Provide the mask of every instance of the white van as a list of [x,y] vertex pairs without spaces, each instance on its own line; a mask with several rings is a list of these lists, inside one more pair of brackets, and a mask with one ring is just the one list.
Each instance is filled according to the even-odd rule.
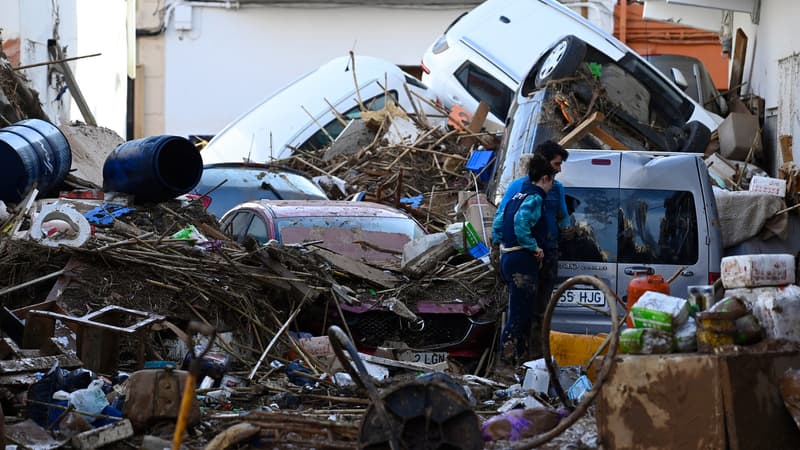
[[[710,177],[700,154],[624,151],[570,150],[570,154],[557,178],[564,184],[567,202],[577,232],[568,239],[562,237],[559,247],[559,283],[575,275],[589,275],[599,277],[625,302],[628,284],[637,272],[660,273],[665,279],[678,274],[670,285],[671,295],[686,298],[688,286],[712,284],[719,278],[722,253],[722,242],[715,200]],[[562,295],[553,317],[553,329],[575,333],[608,332],[610,324],[608,315],[580,306],[585,304],[604,311],[608,311],[608,302],[613,301],[591,286],[578,286]]]
[[294,149],[314,150],[326,146],[341,133],[345,126],[336,116],[332,108],[345,117],[350,119],[358,117],[360,113],[359,99],[368,109],[377,110],[382,109],[387,95],[408,112],[413,114],[415,106],[423,109],[432,116],[437,114],[436,110],[417,98],[412,101],[406,89],[427,99],[433,99],[427,88],[418,80],[410,76],[390,62],[370,56],[355,55],[355,77],[353,71],[353,63],[349,56],[337,58],[321,66],[268,97],[252,109],[228,125],[214,137],[202,151],[203,164],[232,163],[266,163],[291,156]]
[[468,111],[474,111],[481,100],[491,105],[486,128],[503,129],[516,92],[533,65],[549,52],[554,42],[559,43],[566,35],[573,35],[615,62],[627,57],[649,68],[660,78],[658,89],[667,89],[673,95],[686,100],[691,107],[684,123],[697,120],[713,132],[723,119],[708,111],[685,94],[682,90],[623,43],[555,0],[487,0],[465,15],[459,17],[427,51],[422,58],[423,73],[422,80],[438,97],[445,107],[459,105]]

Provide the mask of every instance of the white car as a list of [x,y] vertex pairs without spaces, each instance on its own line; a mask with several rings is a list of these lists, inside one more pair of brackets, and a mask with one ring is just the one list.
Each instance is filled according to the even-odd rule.
[[[486,128],[503,129],[516,92],[532,67],[546,52],[550,57],[544,71],[553,70],[566,47],[562,46],[550,55],[549,51],[554,43],[568,35],[574,35],[596,51],[616,62],[624,58],[633,58],[646,67],[653,69],[646,61],[618,40],[571,10],[554,0],[487,0],[466,14],[458,18],[426,52],[422,59],[423,72],[422,81],[435,93],[442,104],[450,109],[456,104],[472,113],[482,99],[491,106]],[[670,80],[658,72],[659,82],[657,88],[672,91],[671,95],[687,100],[691,110],[686,120],[700,122],[713,132],[722,120],[690,98]]]
[[350,119],[358,117],[360,113],[359,99],[368,109],[377,110],[383,108],[387,94],[409,113],[413,113],[415,106],[432,115],[438,114],[437,110],[413,96],[418,95],[430,100],[434,98],[420,81],[408,75],[392,62],[369,56],[355,55],[355,77],[353,73],[353,64],[349,56],[337,58],[321,66],[268,97],[252,109],[228,125],[214,137],[202,151],[203,160],[206,165],[224,163],[251,163],[264,164],[291,156],[294,149],[314,150],[326,146],[341,133],[345,126],[334,114],[333,108],[344,117]]

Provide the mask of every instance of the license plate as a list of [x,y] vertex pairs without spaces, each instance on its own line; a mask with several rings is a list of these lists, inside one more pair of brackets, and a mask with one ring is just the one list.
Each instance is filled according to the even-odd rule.
[[585,289],[568,289],[563,292],[558,302],[558,306],[567,306],[565,307],[587,305],[598,307],[602,307],[606,306],[606,300],[603,292],[599,290]]
[[447,352],[426,352],[404,351],[398,354],[398,360],[428,365],[434,365],[448,361],[447,360]]

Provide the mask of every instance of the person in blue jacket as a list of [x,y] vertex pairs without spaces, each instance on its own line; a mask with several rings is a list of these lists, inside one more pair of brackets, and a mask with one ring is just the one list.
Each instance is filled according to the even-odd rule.
[[[559,252],[559,240],[562,235],[569,237],[573,232],[566,203],[564,186],[558,181],[554,180],[552,190],[545,199],[543,215],[548,224],[548,232],[546,237],[539,243],[544,251],[544,256],[539,274],[538,290],[537,295],[538,300],[536,304],[538,309],[535,313],[534,328],[531,333],[534,343],[537,347],[541,345],[539,341],[539,330],[541,323],[541,318],[557,281]],[[533,156],[540,156],[549,161],[557,174],[561,171],[562,163],[569,158],[569,152],[556,142],[549,140],[542,143],[535,148]],[[497,210],[504,207],[507,202],[522,190],[524,184],[529,182],[527,175],[512,181],[507,188]],[[501,242],[494,237],[493,243]]]
[[539,271],[545,255],[540,243],[547,239],[548,231],[548,223],[543,216],[544,205],[547,197],[547,192],[551,190],[556,172],[549,161],[538,155],[531,160],[528,170],[529,183],[523,183],[520,190],[498,209],[493,222],[493,235],[500,244],[500,274],[508,286],[509,295],[507,319],[502,332],[500,344],[500,358],[503,363],[516,365],[528,356],[528,349],[532,324],[539,309],[537,302]]

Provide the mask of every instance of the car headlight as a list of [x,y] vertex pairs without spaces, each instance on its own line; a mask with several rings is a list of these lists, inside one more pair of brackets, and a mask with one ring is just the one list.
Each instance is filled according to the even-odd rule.
[[435,54],[439,54],[443,52],[449,48],[449,46],[445,35],[442,35],[434,44],[432,47],[432,53]]

